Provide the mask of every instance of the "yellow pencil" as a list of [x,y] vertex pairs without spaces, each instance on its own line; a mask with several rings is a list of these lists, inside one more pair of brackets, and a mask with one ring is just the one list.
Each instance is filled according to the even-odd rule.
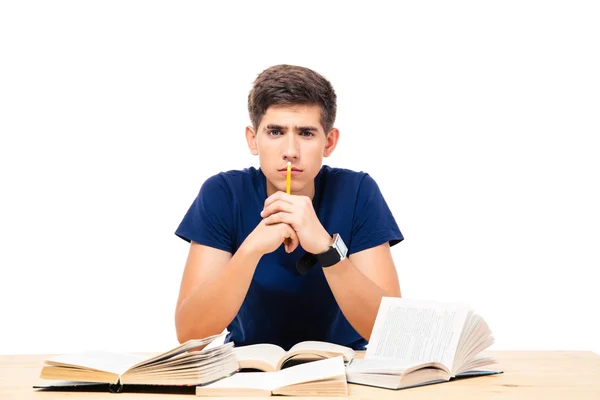
[[[287,194],[291,194],[291,162],[288,161],[287,166],[286,186],[286,192]],[[291,242],[289,238],[285,238],[284,242],[286,246],[289,246]]]
[[287,169],[286,188],[286,192],[287,194],[291,194],[291,162],[288,162],[287,165]]

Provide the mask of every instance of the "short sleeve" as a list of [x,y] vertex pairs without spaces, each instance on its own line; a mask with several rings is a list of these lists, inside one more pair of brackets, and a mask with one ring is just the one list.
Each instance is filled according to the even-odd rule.
[[201,188],[199,193],[187,212],[176,231],[175,234],[188,242],[193,241],[208,246],[233,253],[233,217],[232,194],[224,178],[218,175],[215,175],[205,181]]
[[352,231],[352,236],[349,248],[349,254],[358,252],[389,242],[390,246],[393,246],[404,239],[402,234],[376,182],[368,173],[361,181],[358,191],[353,218]]

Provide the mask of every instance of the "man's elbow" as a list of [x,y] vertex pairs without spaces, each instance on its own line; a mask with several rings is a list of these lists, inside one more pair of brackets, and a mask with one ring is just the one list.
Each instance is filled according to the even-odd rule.
[[392,288],[387,288],[382,290],[383,292],[382,297],[402,297],[401,294],[400,288],[398,287],[394,287]]
[[182,344],[191,339],[195,339],[192,328],[189,318],[186,318],[184,312],[183,307],[183,303],[177,305],[175,313],[175,324],[177,339],[181,345]]
[[179,342],[181,344],[188,340],[189,340],[189,335],[184,328],[181,319],[179,311],[176,311],[175,316],[175,324],[177,339]]
[[392,280],[388,285],[386,292],[386,296],[389,297],[394,297],[398,298],[402,297],[401,295],[401,291],[399,282],[396,276],[396,279]]
[[194,327],[189,324],[187,324],[180,322],[176,322],[176,331],[177,339],[181,345],[182,344],[190,340],[197,339],[202,339],[212,335],[205,335],[201,333],[203,332],[198,332]]
[[192,338],[191,331],[190,333],[189,328],[185,327],[181,320],[176,315],[176,323],[175,323],[177,339],[181,345]]
[[220,333],[223,331],[206,325],[195,325],[189,318],[185,318],[182,312],[178,310],[175,316],[175,323],[177,339],[181,345],[182,344],[190,340],[197,339],[203,339]]

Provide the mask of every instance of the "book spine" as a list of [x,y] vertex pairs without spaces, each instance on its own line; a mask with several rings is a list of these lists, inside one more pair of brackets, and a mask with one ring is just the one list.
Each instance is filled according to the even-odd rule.
[[118,379],[117,383],[111,384],[110,383],[108,388],[110,392],[111,393],[121,393],[123,390],[123,385],[121,381],[121,379],[119,376],[119,381]]

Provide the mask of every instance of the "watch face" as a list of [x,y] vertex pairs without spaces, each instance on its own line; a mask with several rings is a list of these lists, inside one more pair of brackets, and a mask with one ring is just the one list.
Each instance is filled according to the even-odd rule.
[[348,250],[340,235],[336,233],[336,238],[334,244],[335,247],[340,255],[341,258],[345,258]]

